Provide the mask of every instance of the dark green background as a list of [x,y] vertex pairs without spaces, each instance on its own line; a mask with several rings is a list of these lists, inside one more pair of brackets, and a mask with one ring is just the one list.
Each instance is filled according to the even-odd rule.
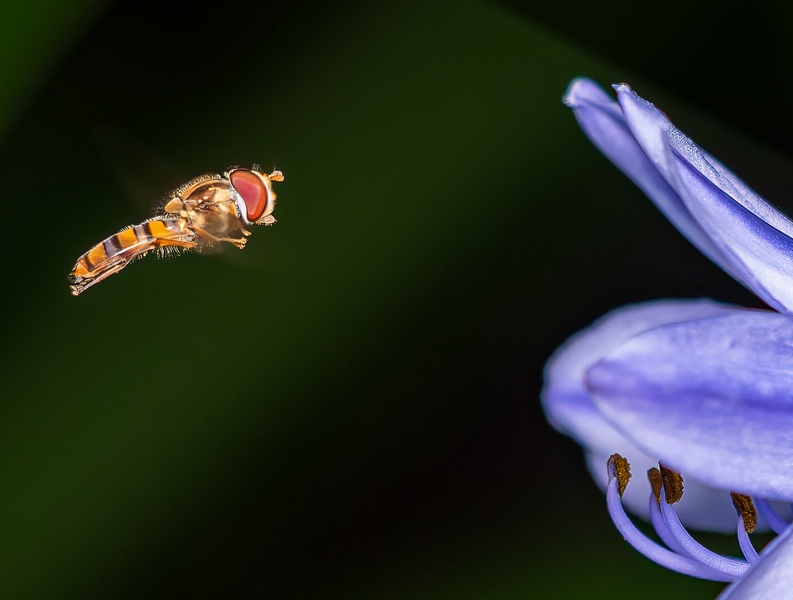
[[[544,360],[568,336],[614,306],[650,298],[707,296],[746,304],[757,302],[688,245],[626,179],[589,144],[560,100],[571,77],[588,74],[605,85],[625,79],[773,200],[791,209],[785,153],[791,152],[789,23],[773,3],[712,13],[675,2],[639,10],[633,4],[483,2],[181,3],[12,0],[0,7],[0,157],[4,188],[2,369],[0,380],[0,588],[7,598],[669,598],[713,598],[721,586],[670,574],[636,555],[610,526],[602,496],[588,479],[578,447],[545,424],[537,399]],[[125,225],[142,221],[162,194],[197,174],[255,162],[284,171],[274,229],[256,229],[245,252],[143,261],[74,299],[65,278],[79,254]],[[711,546],[735,552],[735,541],[705,536]]]

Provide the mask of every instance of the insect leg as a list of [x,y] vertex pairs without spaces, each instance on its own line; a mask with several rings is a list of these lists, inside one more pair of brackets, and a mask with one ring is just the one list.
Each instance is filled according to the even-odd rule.
[[231,243],[240,249],[244,249],[247,243],[247,239],[245,237],[239,238],[219,237],[212,234],[205,229],[193,224],[192,229],[202,238],[211,243],[227,242]]

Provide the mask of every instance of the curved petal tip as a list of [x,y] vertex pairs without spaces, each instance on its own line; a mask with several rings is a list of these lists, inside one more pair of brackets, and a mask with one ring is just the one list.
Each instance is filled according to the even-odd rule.
[[586,77],[577,77],[571,81],[562,99],[563,103],[570,108],[577,108],[586,103],[594,103],[612,102],[611,98],[605,92],[594,80]]

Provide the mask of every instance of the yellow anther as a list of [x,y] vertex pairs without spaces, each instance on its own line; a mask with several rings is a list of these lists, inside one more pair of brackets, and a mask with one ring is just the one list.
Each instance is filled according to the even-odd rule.
[[743,520],[744,526],[746,533],[752,533],[755,531],[757,524],[757,514],[751,498],[749,496],[731,492],[730,495],[737,511]]
[[671,505],[679,501],[682,497],[684,489],[683,478],[680,474],[665,467],[659,463],[660,473],[663,484],[666,503]]
[[607,466],[613,465],[614,473],[617,479],[619,494],[621,498],[631,477],[630,466],[627,460],[619,454],[612,454],[607,461]]
[[652,489],[656,502],[660,502],[660,495],[663,485],[661,474],[658,468],[654,467],[649,469],[647,473]]

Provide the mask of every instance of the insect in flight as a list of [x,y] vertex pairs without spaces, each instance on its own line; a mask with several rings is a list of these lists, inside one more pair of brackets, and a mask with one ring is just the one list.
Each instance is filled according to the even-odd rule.
[[80,257],[68,277],[72,294],[76,296],[124,268],[132,261],[154,251],[162,255],[183,251],[201,250],[222,242],[228,242],[241,249],[245,247],[250,232],[245,227],[249,225],[271,225],[276,222],[272,214],[277,196],[272,189],[272,181],[281,182],[285,178],[279,170],[266,175],[257,164],[251,168],[231,167],[221,175],[215,174],[200,175],[171,192],[153,217],[136,226],[129,226],[96,245]]

